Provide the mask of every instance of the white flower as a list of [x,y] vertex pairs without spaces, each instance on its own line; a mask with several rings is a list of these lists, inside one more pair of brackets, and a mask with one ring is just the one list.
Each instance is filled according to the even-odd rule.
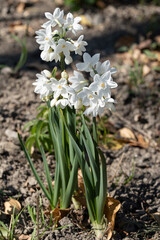
[[69,106],[69,102],[68,99],[60,99],[58,100],[54,98],[54,99],[51,100],[50,105],[51,107],[55,106],[57,106],[55,107],[60,106],[60,108],[64,109],[68,104]]
[[67,30],[71,30],[73,34],[77,35],[76,34],[76,32],[84,29],[83,28],[79,23],[81,21],[81,17],[76,17],[74,18],[72,14],[73,13],[68,13],[66,17],[66,20],[64,24],[64,29]]
[[40,43],[40,50],[43,50],[44,48],[46,33],[46,29],[41,29],[37,31],[36,32],[37,36],[35,37],[36,39],[36,41],[39,45]]
[[36,74],[37,79],[35,80],[37,81],[31,84],[36,86],[34,92],[38,94],[40,94],[40,98],[42,99],[48,96],[52,95],[53,91],[52,90],[52,84],[53,78],[49,78],[51,77],[51,73],[47,70],[45,70],[40,73],[42,74]]
[[65,57],[65,62],[66,64],[70,64],[72,61],[72,57],[70,55],[70,51],[73,51],[74,49],[73,43],[72,45],[69,41],[65,41],[64,39],[59,39],[58,44],[56,47],[56,51],[58,54],[63,53]]
[[57,99],[60,95],[65,98],[69,97],[68,96],[67,87],[67,83],[66,79],[61,78],[59,81],[55,79],[52,80],[52,90],[54,93],[54,98]]
[[69,97],[69,101],[71,106],[74,106],[75,109],[81,109],[83,105],[82,102],[81,98],[78,97],[76,93],[77,92],[70,94]]
[[51,47],[49,50],[44,50],[42,51],[40,57],[41,55],[42,60],[46,61],[49,62],[47,61],[51,61],[55,60],[56,62],[59,61],[60,61],[61,57],[60,56],[56,51],[56,47],[54,51]]
[[114,100],[115,99],[109,98],[98,98],[97,96],[96,100],[98,101],[94,102],[96,101],[90,101],[90,104],[88,108],[86,108],[86,110],[84,112],[85,115],[90,115],[90,114],[94,117],[96,117],[98,114],[101,118],[101,116],[103,113],[105,109],[113,110],[114,108],[114,104],[113,106]]
[[97,74],[101,75],[105,73],[106,72],[110,71],[112,75],[113,74],[116,73],[116,69],[115,68],[111,68],[110,65],[110,61],[108,60],[102,63],[100,62],[97,63],[94,70],[93,71],[92,70],[90,74],[93,78],[95,74]]
[[77,97],[82,99],[82,102],[84,106],[88,106],[92,103],[90,102],[95,103],[97,102],[97,98],[98,98],[96,94],[93,94],[95,93],[88,88],[89,87],[84,87],[82,91],[78,93]]
[[89,88],[90,88],[91,91],[97,92],[97,93],[100,97],[104,96],[106,97],[110,97],[111,94],[110,89],[111,88],[115,88],[117,87],[117,83],[115,83],[112,79],[110,71],[107,72],[100,76],[101,75],[96,74],[94,77],[94,82],[91,83]]
[[41,26],[45,28],[49,26],[55,27],[57,24],[61,27],[64,22],[63,15],[64,17],[64,14],[63,9],[61,12],[59,8],[56,8],[53,13],[54,14],[48,13],[50,12],[45,12],[45,15],[48,20],[49,18],[49,21],[48,21]]
[[74,42],[75,52],[77,54],[82,55],[82,52],[86,51],[85,45],[86,46],[89,44],[85,41],[82,41],[84,37],[84,35],[81,35],[78,39],[78,40]]
[[99,60],[100,56],[100,54],[96,54],[91,57],[88,53],[84,53],[83,56],[83,61],[85,62],[76,64],[77,69],[81,71],[85,71],[88,72],[92,71],[94,67]]
[[70,83],[73,83],[69,86],[72,88],[77,92],[83,88],[83,87],[87,85],[87,81],[84,79],[83,74],[76,71],[74,71],[74,76],[73,76],[68,79]]

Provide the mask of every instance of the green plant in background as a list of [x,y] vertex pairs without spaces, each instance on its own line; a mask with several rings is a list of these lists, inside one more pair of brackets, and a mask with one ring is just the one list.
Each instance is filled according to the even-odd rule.
[[77,10],[85,4],[89,5],[93,5],[98,1],[96,0],[64,0],[65,5],[70,7],[72,11],[76,11]]
[[27,60],[27,51],[26,42],[26,38],[25,38],[22,40],[15,35],[11,35],[21,46],[21,54],[19,60],[14,68],[14,73],[16,73],[23,67]]
[[32,151],[33,147],[40,150],[40,145],[42,145],[45,151],[51,153],[53,149],[53,144],[51,138],[49,126],[48,113],[48,109],[47,105],[40,105],[37,109],[38,113],[35,119],[26,123],[24,126],[24,130],[28,129],[30,134],[27,138],[25,144],[25,146],[28,150],[31,155]]
[[143,83],[144,82],[143,73],[143,65],[142,65],[136,60],[134,61],[134,65],[130,70],[130,75],[129,80],[130,88],[133,89],[131,88],[136,87],[138,89],[139,89],[139,85]]
[[13,209],[13,213],[12,213],[10,222],[10,226],[8,228],[1,220],[0,223],[0,240],[15,240],[16,238],[15,229],[16,231],[16,225],[21,214],[24,209],[22,209],[16,216],[15,211],[15,206]]
[[[34,225],[34,229],[32,233],[31,240],[40,239],[44,234],[51,226],[53,223],[52,215],[49,222],[45,220],[45,214],[43,209],[42,198],[38,196],[37,201],[37,205],[36,207],[28,205],[27,207],[28,211],[29,214],[32,221]],[[47,222],[47,227],[46,225]],[[41,230],[41,234],[40,232]]]

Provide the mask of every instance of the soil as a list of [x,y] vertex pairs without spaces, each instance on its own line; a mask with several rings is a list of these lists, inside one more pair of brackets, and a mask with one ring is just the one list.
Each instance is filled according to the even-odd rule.
[[[132,144],[127,140],[121,148],[117,150],[103,146],[106,157],[108,176],[108,194],[120,201],[122,206],[117,214],[115,228],[112,239],[116,240],[141,239],[159,240],[160,236],[159,222],[155,221],[153,214],[160,213],[160,181],[159,177],[160,171],[160,72],[152,70],[144,76],[144,81],[131,89],[129,78],[130,74],[130,67],[122,59],[117,51],[121,41],[128,39],[126,44],[136,46],[148,39],[153,42],[156,36],[160,36],[160,25],[155,23],[155,19],[160,20],[160,7],[152,5],[147,6],[141,5],[109,5],[105,4],[103,9],[93,7],[80,10],[74,14],[86,16],[87,22],[84,27],[83,33],[88,44],[87,50],[91,55],[100,52],[102,60],[109,59],[112,66],[116,66],[118,70],[114,77],[119,86],[113,92],[113,96],[117,101],[115,113],[107,114],[107,124],[104,119],[104,127],[110,125],[110,133],[114,134],[124,127],[131,129],[136,136],[141,135],[146,144]],[[44,21],[44,11],[52,12],[56,6],[54,2],[50,0],[46,1],[42,0],[38,1],[31,0],[20,9],[19,1],[10,1],[1,0],[0,19],[0,64],[7,65],[0,70],[0,155],[0,209],[4,212],[4,202],[10,197],[17,199],[24,208],[21,219],[16,228],[17,234],[29,235],[33,232],[34,226],[27,212],[26,205],[36,206],[37,196],[41,194],[17,138],[17,131],[21,132],[24,139],[27,135],[23,128],[24,124],[36,117],[36,109],[41,103],[39,96],[35,95],[32,83],[36,78],[35,74],[45,69],[53,68],[53,63],[45,63],[40,58],[40,52],[34,37],[36,32]],[[95,239],[92,231],[88,228],[81,228],[79,224],[73,224],[71,214],[60,221],[60,226],[73,225],[52,231],[53,227],[46,230],[41,239],[47,240],[52,239]],[[26,36],[27,49],[28,53],[27,62],[19,72],[15,74],[14,69],[21,53],[21,47],[10,34],[16,34],[21,40]],[[38,153],[33,159],[37,170],[41,177],[44,178],[42,162]],[[51,155],[47,157],[53,176],[55,164]],[[9,224],[9,218],[1,214],[0,218],[5,224]],[[25,28],[28,24],[28,34]],[[81,58],[75,58],[76,63]],[[67,70],[72,71],[73,66]]]

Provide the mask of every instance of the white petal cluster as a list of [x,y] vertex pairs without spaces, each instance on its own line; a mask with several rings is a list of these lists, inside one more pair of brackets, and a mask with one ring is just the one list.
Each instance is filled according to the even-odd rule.
[[111,98],[111,88],[116,88],[118,84],[114,82],[112,78],[112,74],[116,72],[116,69],[110,67],[110,63],[108,60],[102,63],[99,60],[100,56],[99,54],[95,54],[95,55],[91,57],[88,53],[84,53],[83,56],[83,62],[76,65],[77,69],[81,71],[89,72],[91,77],[93,78],[93,82],[87,87],[84,87],[78,94],[78,96],[81,100],[83,105],[87,107],[84,113],[85,114],[87,115],[92,114],[93,117],[96,117],[97,115],[101,116],[105,109],[109,109],[113,111],[114,107],[113,103],[115,102],[113,98]]
[[41,52],[41,56],[42,60],[47,61],[51,61],[55,60],[57,62],[61,60],[62,53],[64,55],[66,64],[70,64],[73,61],[71,56],[71,52],[75,52],[75,54],[83,55],[82,54],[82,52],[86,51],[85,45],[86,46],[88,45],[86,41],[83,41],[83,35],[82,35],[77,39],[79,40],[74,41],[71,39],[66,37],[66,34],[71,31],[75,36],[77,32],[78,32],[84,28],[80,25],[81,18],[79,17],[75,17],[75,19],[71,13],[68,13],[65,20],[64,15],[63,9],[62,11],[58,8],[57,7],[53,13],[53,14],[46,12],[45,15],[48,21],[42,25],[42,29],[36,31],[37,37],[36,35],[36,40],[39,45],[39,49],[43,52]]
[[[111,68],[109,60],[100,63],[100,54],[96,54],[92,56],[85,52],[87,44],[84,40],[84,36],[82,34],[77,40],[73,41],[71,38],[65,37],[68,32],[75,34],[83,28],[80,24],[81,17],[74,17],[70,12],[64,19],[64,12],[57,7],[53,13],[46,12],[45,15],[48,21],[42,25],[42,29],[36,32],[36,41],[40,46],[41,54],[41,58],[46,61],[61,61],[63,58],[66,64],[70,64],[73,60],[71,56],[71,51],[79,55],[83,55],[83,62],[76,64],[77,71],[74,71],[72,76],[69,76],[65,70],[61,73],[61,77],[56,78],[56,70],[53,70],[52,73],[47,70],[42,71],[41,74],[36,74],[37,78],[33,85],[35,85],[35,93],[40,94],[40,98],[45,101],[50,100],[50,105],[64,109],[66,106],[73,107],[76,109],[80,109],[85,106],[84,114],[96,117],[97,115],[101,116],[105,109],[113,110],[115,101],[111,96],[111,89],[117,87],[117,83],[113,82],[112,75],[116,72],[116,68]],[[90,74],[89,80],[86,80],[81,72],[86,72]]]

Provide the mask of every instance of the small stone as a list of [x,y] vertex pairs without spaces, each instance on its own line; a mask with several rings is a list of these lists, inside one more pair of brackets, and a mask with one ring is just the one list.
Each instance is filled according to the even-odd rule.
[[5,75],[9,75],[14,71],[9,67],[4,67],[3,69],[2,67],[1,73]]
[[14,131],[9,129],[6,129],[5,134],[9,139],[18,139],[17,134],[18,133]]
[[5,141],[3,142],[1,142],[0,145],[0,153],[3,154],[5,152],[13,153],[12,154],[17,152],[18,149],[19,151],[19,147],[14,144],[15,143]]
[[31,176],[31,177],[28,178],[28,182],[30,186],[33,186],[37,184],[37,182],[35,178]]

